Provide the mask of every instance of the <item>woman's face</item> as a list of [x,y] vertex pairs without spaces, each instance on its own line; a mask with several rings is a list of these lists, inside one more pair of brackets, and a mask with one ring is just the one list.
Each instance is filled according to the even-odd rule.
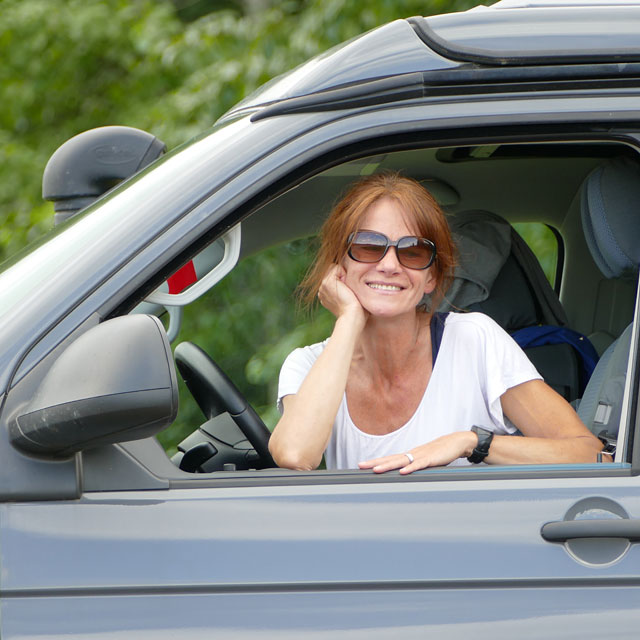
[[[346,255],[343,264],[346,271],[345,283],[353,290],[363,307],[374,316],[393,317],[408,313],[415,313],[417,306],[425,293],[431,293],[436,285],[436,280],[432,267],[422,270],[411,269],[399,264],[395,248],[390,247],[381,261],[374,263],[360,263]],[[369,207],[361,221],[359,229],[380,232],[387,236],[390,240],[395,241],[402,237],[416,235],[415,231],[407,226],[401,205],[393,198],[382,198]]]

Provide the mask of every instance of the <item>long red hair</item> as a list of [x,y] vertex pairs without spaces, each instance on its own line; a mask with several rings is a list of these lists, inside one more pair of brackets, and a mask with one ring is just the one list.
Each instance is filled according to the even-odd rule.
[[366,177],[353,184],[334,208],[321,229],[319,250],[315,261],[300,285],[302,301],[310,305],[315,299],[323,279],[332,265],[341,263],[347,253],[349,235],[358,230],[360,223],[370,206],[381,198],[393,198],[399,203],[406,217],[406,224],[416,235],[431,240],[436,246],[436,257],[431,267],[436,279],[436,287],[430,295],[428,310],[437,309],[452,281],[455,267],[455,249],[447,221],[436,200],[419,182],[396,173],[386,172]]

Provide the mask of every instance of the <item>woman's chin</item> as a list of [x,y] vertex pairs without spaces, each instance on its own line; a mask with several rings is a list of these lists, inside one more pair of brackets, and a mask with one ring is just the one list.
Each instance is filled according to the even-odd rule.
[[422,293],[410,295],[408,291],[388,293],[365,290],[356,293],[362,307],[373,317],[390,318],[416,313],[416,308],[422,299]]
[[369,312],[370,316],[381,319],[390,318],[394,318],[410,314],[412,315],[416,313],[416,308],[412,307],[400,306],[396,304],[384,303],[379,302],[363,305],[364,309]]

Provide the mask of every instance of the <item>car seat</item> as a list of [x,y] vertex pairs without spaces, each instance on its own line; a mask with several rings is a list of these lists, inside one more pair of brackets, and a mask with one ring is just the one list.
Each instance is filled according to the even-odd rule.
[[494,213],[477,210],[457,214],[449,220],[458,251],[458,262],[454,282],[440,310],[479,311],[490,316],[515,338],[548,384],[569,401],[579,398],[597,361],[597,355],[587,338],[568,329],[568,320],[557,295],[549,283],[537,259],[524,240],[508,222]]
[[[581,195],[581,212],[583,228],[588,247],[595,262],[606,278],[637,277],[640,261],[640,217],[637,213],[640,196],[640,165],[627,158],[617,158],[605,163],[590,173],[583,184]],[[619,428],[628,363],[633,331],[631,323],[609,347],[600,360],[578,406],[578,415],[593,433],[609,443],[616,443]]]

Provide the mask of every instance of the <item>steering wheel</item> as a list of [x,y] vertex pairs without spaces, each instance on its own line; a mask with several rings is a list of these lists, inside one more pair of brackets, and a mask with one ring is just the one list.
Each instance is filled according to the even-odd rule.
[[208,420],[225,412],[229,414],[259,456],[262,467],[277,467],[268,449],[269,430],[235,385],[205,351],[191,342],[181,342],[175,349],[174,355],[177,367],[188,389],[205,416]]

